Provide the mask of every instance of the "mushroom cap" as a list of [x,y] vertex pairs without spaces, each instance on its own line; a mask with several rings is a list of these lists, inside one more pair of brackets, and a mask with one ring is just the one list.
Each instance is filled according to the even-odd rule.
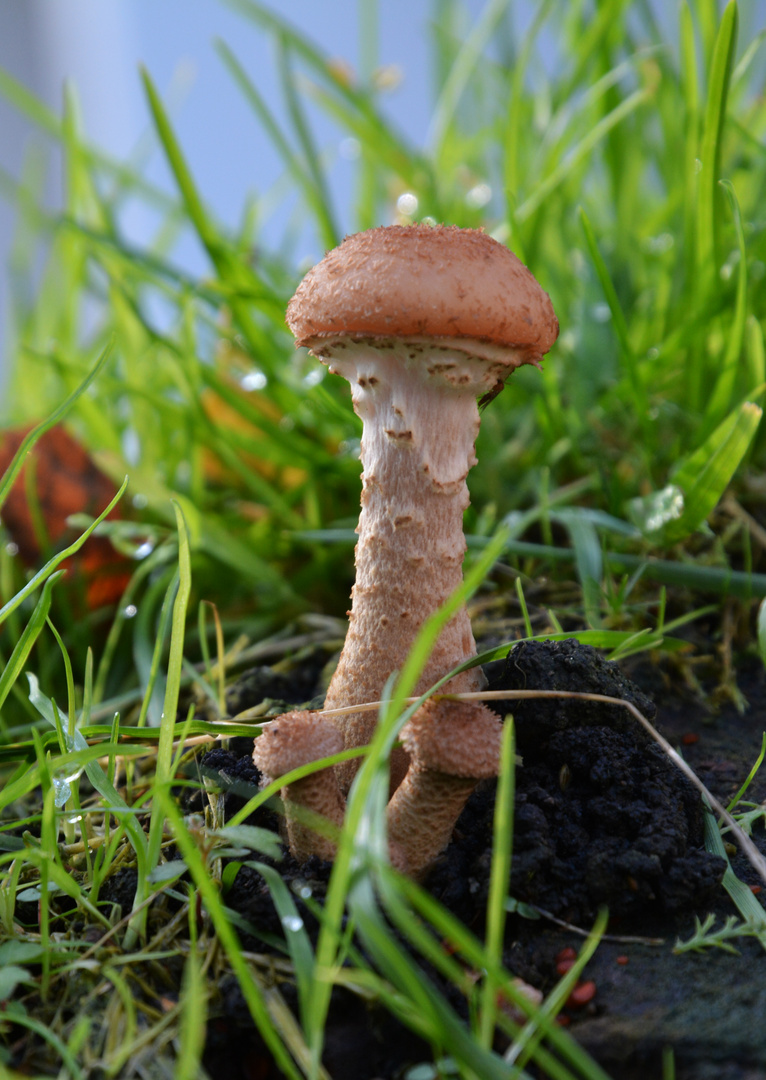
[[263,774],[276,779],[303,765],[340,752],[343,748],[343,737],[338,729],[320,713],[303,710],[294,710],[281,716],[262,731],[261,735],[255,739],[253,761]]
[[411,758],[411,767],[467,779],[481,779],[498,776],[503,726],[497,714],[480,702],[440,700],[432,699],[427,701],[406,724],[401,733],[401,740]]
[[323,258],[303,279],[287,308],[287,321],[298,345],[311,347],[327,338],[441,338],[482,342],[514,350],[516,356],[508,363],[537,362],[553,345],[560,329],[549,297],[521,261],[509,249],[479,229],[419,225],[378,227],[349,236]]

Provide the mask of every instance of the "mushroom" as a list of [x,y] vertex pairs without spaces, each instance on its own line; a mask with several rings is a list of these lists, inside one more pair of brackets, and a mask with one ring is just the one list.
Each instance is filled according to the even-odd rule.
[[388,840],[409,875],[420,874],[448,844],[456,822],[469,796],[479,781],[497,775],[501,750],[502,724],[498,716],[483,704],[430,698],[414,715],[402,730],[401,739],[411,759],[406,776],[390,800],[387,808]]
[[[295,710],[277,717],[255,740],[253,760],[268,783],[304,765],[339,752],[343,749],[343,738],[337,727],[318,712]],[[325,767],[283,787],[281,793],[284,805],[286,829],[290,851],[301,862],[313,854],[328,860],[334,858],[336,846],[334,841],[312,829],[303,810],[321,816],[341,828],[345,808],[334,770]]]
[[[474,446],[480,423],[476,398],[497,394],[509,374],[522,363],[538,364],[558,336],[558,324],[549,298],[513,252],[480,230],[414,225],[381,227],[348,237],[307,274],[287,307],[287,320],[297,342],[350,382],[354,410],[362,419],[363,490],[349,631],[324,704],[329,709],[379,700],[388,676],[402,666],[422,624],[461,584],[464,553],[463,512],[470,503],[465,478],[475,461]],[[477,651],[466,610],[462,608],[444,628],[414,691],[419,694]],[[337,720],[347,748],[370,742],[376,715],[362,711]],[[454,692],[481,689],[482,671],[473,668],[450,681],[444,689]],[[391,758],[391,791],[402,781],[409,763],[405,751],[396,748]],[[347,793],[359,763],[353,759],[337,767],[342,792]]]

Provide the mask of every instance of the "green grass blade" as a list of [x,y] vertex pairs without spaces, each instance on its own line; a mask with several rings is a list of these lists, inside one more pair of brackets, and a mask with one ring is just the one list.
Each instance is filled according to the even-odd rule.
[[698,177],[696,165],[699,143],[699,76],[697,63],[695,33],[691,11],[687,0],[683,0],[680,7],[680,74],[684,116],[684,202],[683,206],[684,220],[684,247],[686,258],[686,274],[688,282],[693,282],[696,253],[696,216]]
[[[486,951],[493,967],[502,968],[506,917],[506,903],[511,873],[515,779],[515,742],[513,717],[505,718],[494,816],[492,853],[487,910]],[[497,1000],[499,988],[488,967],[481,991],[480,1040],[485,1049],[491,1049],[495,1030],[498,1006]]]
[[705,846],[707,850],[725,860],[726,864],[722,884],[744,920],[760,931],[758,938],[763,948],[766,949],[766,912],[749,887],[738,878],[731,866],[718,824],[710,808],[706,807],[704,824]]
[[514,219],[518,224],[528,220],[569,176],[573,171],[613,129],[648,101],[651,95],[650,88],[641,88],[622,101],[610,112],[595,124],[583,138],[569,151],[561,162],[543,179],[538,183],[534,190],[514,212]]
[[603,561],[601,544],[595,526],[586,516],[573,508],[557,511],[553,517],[564,525],[568,532],[574,549],[575,563],[583,592],[583,601],[587,622],[592,629],[599,628],[601,621],[601,584],[603,573]]
[[[349,896],[349,904],[359,936],[381,972],[409,1001],[406,1023],[431,1040],[435,1050],[450,1052],[463,1066],[461,1075],[478,1080],[508,1080],[509,1070],[498,1057],[477,1043],[443,996],[434,992],[432,983],[394,937],[379,911],[371,880],[368,876],[361,876],[353,883]],[[419,930],[410,923],[405,930],[408,937],[413,933],[420,938]],[[397,913],[390,912],[395,920]]]
[[[733,813],[739,802],[744,796],[766,757],[766,731],[762,736],[762,742],[761,749],[747,777],[737,792],[732,798],[726,808],[728,813]],[[759,632],[760,630],[760,618],[759,620]]]
[[[316,1065],[320,1062],[325,1021],[329,1005],[334,967],[344,909],[354,867],[368,843],[380,847],[383,841],[381,831],[362,835],[362,822],[381,821],[387,799],[388,783],[386,763],[398,730],[416,709],[417,704],[405,709],[403,704],[417,681],[420,672],[443,627],[480,584],[502,550],[507,538],[507,529],[497,532],[466,576],[462,585],[435,614],[425,621],[399,676],[392,697],[383,707],[379,723],[368,750],[367,759],[357,775],[348,800],[343,829],[325,902],[325,918],[316,947],[316,978],[310,1005],[311,1029],[306,1035]],[[449,673],[437,686],[448,680]]]
[[276,37],[283,35],[293,50],[331,91],[331,96],[326,98],[318,88],[314,95],[344,117],[344,125],[358,134],[364,145],[375,149],[375,153],[385,158],[400,175],[407,177],[418,168],[428,170],[426,159],[410,150],[403,138],[396,133],[391,123],[377,113],[371,93],[364,88],[357,88],[294,26],[275,12],[256,0],[223,0],[226,4]]
[[757,621],[757,635],[758,649],[761,660],[766,668],[766,600],[763,600],[759,606]]
[[745,339],[747,319],[747,258],[745,238],[740,208],[733,185],[728,180],[721,180],[720,185],[725,191],[731,206],[736,231],[739,255],[737,271],[737,288],[733,322],[727,333],[727,343],[719,374],[714,386],[705,414],[705,421],[712,426],[724,416],[733,405],[732,399],[737,377],[741,366],[740,361]]
[[[513,215],[512,210],[522,185],[522,157],[521,148],[526,137],[525,125],[525,82],[532,55],[534,44],[549,14],[553,0],[544,0],[539,6],[532,23],[524,38],[514,67],[510,88],[510,98],[503,142],[504,188],[509,201],[508,219],[512,230]],[[521,258],[517,239],[514,233],[511,245]]]
[[763,330],[757,318],[753,315],[749,315],[746,324],[746,351],[748,366],[748,384],[754,388],[763,386],[766,382],[766,348],[764,344],[764,335]]
[[[619,344],[633,396],[637,413],[642,421],[648,420],[648,404],[646,392],[638,365],[637,358],[630,343],[628,325],[609,272],[599,249],[591,222],[581,206],[579,213],[587,247],[612,317],[611,322]],[[647,424],[643,423],[644,431]]]
[[[188,533],[180,505],[174,504],[178,534],[179,560],[179,585],[173,606],[165,695],[155,767],[155,784],[160,790],[169,785],[172,778],[172,754],[174,731],[182,674],[186,616],[191,588],[191,568]],[[148,846],[148,862],[150,871],[158,864],[162,837],[163,813],[160,804],[152,807]]]
[[322,168],[320,154],[315,144],[296,89],[296,81],[291,59],[289,40],[283,33],[279,39],[278,66],[283,90],[292,124],[303,154],[304,168],[311,178],[314,195],[314,204],[318,219],[318,223],[324,247],[328,249],[334,248],[339,243],[341,236],[335,220],[328,184]]
[[752,403],[746,402],[733,410],[696,452],[683,462],[671,476],[671,480],[684,494],[684,507],[681,516],[667,526],[665,538],[668,543],[674,543],[700,528],[717,504],[753,440],[762,416],[762,408]]
[[[189,218],[219,275],[238,291],[243,284],[250,281],[251,275],[243,264],[234,259],[229,246],[213,223],[205,207],[160,97],[147,71],[142,69],[142,79],[157,133],[179,190]],[[250,345],[257,353],[261,363],[270,365],[272,350],[264,333],[252,317],[245,303],[235,299],[232,305],[242,329]]]
[[510,5],[510,0],[488,0],[479,18],[459,50],[441,90],[426,139],[426,146],[430,148],[437,162],[441,156],[442,144],[452,124],[460,99],[477,67],[481,62],[485,49]]
[[[142,694],[141,706],[137,722],[139,729],[148,721],[159,729],[165,693],[165,678],[161,670],[161,665],[173,603],[178,589],[179,575],[177,570],[173,573],[169,582],[165,585],[167,572],[156,578],[144,594],[133,634],[133,658]],[[157,598],[163,593],[158,617],[155,623]]]
[[[506,1060],[522,1065],[535,1056],[540,1040],[546,1032],[546,1023],[551,1024],[562,1009],[586,965],[595,952],[606,930],[608,923],[608,910],[602,907],[597,914],[596,922],[581,948],[574,966],[563,976],[548,995],[540,1008],[530,1018],[515,1043],[506,1053]],[[558,1049],[586,1080],[609,1080],[606,1073],[580,1047],[576,1040],[561,1042]]]
[[81,396],[88,388],[103,368],[112,350],[112,341],[103,350],[90,372],[75,390],[43,421],[34,427],[24,438],[10,465],[0,480],[0,507],[1,509],[15,480],[23,466],[27,455],[42,435],[62,420]]
[[160,97],[148,72],[144,69],[141,73],[144,87],[159,139],[165,152],[168,163],[174,176],[190,220],[214,265],[218,266],[221,261],[222,253],[218,233],[210,220]]
[[[580,952],[576,966],[562,978],[540,1007],[535,1006],[518,988],[509,972],[494,966],[494,959],[463,923],[440,904],[419,884],[398,874],[387,865],[375,868],[381,880],[381,893],[387,913],[403,933],[446,979],[460,986],[460,979],[455,977],[454,956],[447,955],[440,945],[440,939],[449,942],[452,950],[473,970],[486,972],[528,1023],[522,1031],[514,1024],[514,1042],[507,1055],[523,1056],[525,1061],[534,1055],[543,1070],[549,1070],[551,1077],[571,1077],[570,1071],[538,1047],[541,1037],[546,1038],[559,1058],[589,1080],[608,1080],[606,1075],[569,1034],[555,1023],[555,1017],[562,1008],[582,969],[593,954],[606,928],[607,911],[600,911],[593,929]],[[405,901],[411,905],[415,915],[410,912]]]
[[[316,182],[316,176],[307,169],[293,150],[262,96],[246,71],[225,41],[217,40],[216,48],[226,67],[249,105],[256,114],[271,141],[283,160],[293,181],[302,192],[307,202],[312,208],[321,225],[325,246],[330,248],[335,246],[337,233],[330,211],[323,198],[325,186],[324,181],[318,189]],[[291,84],[291,95],[295,98],[295,91]]]
[[128,478],[126,477],[118,492],[103,511],[81,535],[78,539],[47,562],[14,597],[9,600],[0,610],[0,626],[13,611],[58,569],[62,562],[78,551],[98,525],[103,521],[120,500],[127,486]]
[[8,661],[0,674],[0,711],[9,693],[21,674],[25,663],[34,644],[45,625],[51,604],[53,587],[65,572],[59,570],[46,581],[40,598],[24,630],[15,645]]
[[725,124],[728,94],[736,48],[738,13],[736,0],[729,0],[724,10],[716,38],[709,75],[702,139],[699,156],[701,163],[697,201],[697,277],[701,301],[709,296],[717,275],[717,239],[719,224],[719,213],[716,201],[717,186],[720,177],[722,141]]
[[13,107],[17,111],[28,118],[34,125],[47,134],[56,137],[60,136],[62,124],[61,119],[24,85],[10,74],[7,70],[0,68],[0,93]]
[[307,1011],[310,1001],[310,990],[315,977],[314,964],[314,954],[308,934],[290,892],[278,870],[263,863],[250,863],[266,881],[276,910],[285,932],[285,937],[294,970],[304,1032],[307,1026]]
[[[19,1003],[13,1002],[8,1002],[5,1011],[7,1023],[12,1023],[33,1032],[51,1047],[55,1052],[62,1065],[67,1071],[72,1080],[86,1080],[86,1076],[80,1068],[68,1047],[50,1028],[27,1013]],[[9,1077],[13,1075],[9,1073]]]
[[[190,947],[184,966],[182,989],[180,997],[181,1013],[179,1024],[179,1050],[174,1072],[174,1080],[197,1080],[201,1075],[202,1058],[205,1047],[206,1027],[208,1011],[208,991],[198,952],[198,946],[195,933],[190,942]],[[194,904],[195,899],[193,895],[190,899],[190,907]]]
[[256,1026],[273,1057],[277,1066],[289,1080],[302,1080],[301,1075],[276,1032],[267,1008],[260,984],[255,980],[244,956],[235,932],[228,918],[220,895],[218,883],[214,880],[197,845],[189,833],[180,811],[171,795],[163,789],[156,789],[162,814],[167,817],[180,852],[211,919],[221,946],[228,959],[237,978],[246,1003]]

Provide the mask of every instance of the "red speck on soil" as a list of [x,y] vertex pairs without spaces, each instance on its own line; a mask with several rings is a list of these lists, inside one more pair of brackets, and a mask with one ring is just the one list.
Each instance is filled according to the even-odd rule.
[[595,996],[596,992],[596,985],[594,981],[590,980],[577,985],[570,995],[567,1001],[567,1008],[574,1010],[582,1008],[591,1002]]
[[699,740],[700,736],[695,733],[687,733],[681,736],[681,740],[682,744],[688,746],[696,744]]
[[573,959],[566,959],[564,960],[560,960],[556,965],[556,971],[558,975],[563,976],[573,967],[576,961]]
[[573,947],[569,946],[559,951],[556,957],[557,964],[558,963],[571,960],[572,961],[576,960],[577,956],[577,952]]
[[621,955],[615,958],[618,965],[624,966],[629,963],[629,957],[626,955]]

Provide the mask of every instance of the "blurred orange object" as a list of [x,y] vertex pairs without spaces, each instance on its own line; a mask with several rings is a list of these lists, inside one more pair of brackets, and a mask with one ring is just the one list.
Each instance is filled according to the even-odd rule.
[[[0,517],[23,562],[29,567],[38,567],[54,554],[75,540],[79,533],[67,524],[67,518],[74,513],[99,514],[114,496],[117,490],[111,480],[98,469],[84,448],[59,425],[42,435],[31,451],[0,512]],[[65,561],[63,566],[81,578],[88,610],[117,603],[130,577],[130,562],[115,551],[107,538],[91,536],[76,555]],[[31,426],[0,431],[0,475],[6,471]],[[116,507],[108,517],[120,518]]]
[[[246,439],[264,440],[264,432],[231,403],[211,388],[206,388],[199,399],[203,410],[217,430],[228,432],[236,446],[236,436]],[[307,477],[306,470],[295,466],[277,465],[238,446],[237,455],[242,464],[269,480],[278,482],[281,490],[290,490],[304,482]],[[255,391],[244,391],[225,375],[221,380],[228,386],[231,396],[246,402],[252,411],[260,411],[265,419],[276,424],[285,417],[277,406],[265,396]],[[211,448],[206,448],[204,454],[204,475],[211,481],[239,486],[241,482],[237,476]]]

